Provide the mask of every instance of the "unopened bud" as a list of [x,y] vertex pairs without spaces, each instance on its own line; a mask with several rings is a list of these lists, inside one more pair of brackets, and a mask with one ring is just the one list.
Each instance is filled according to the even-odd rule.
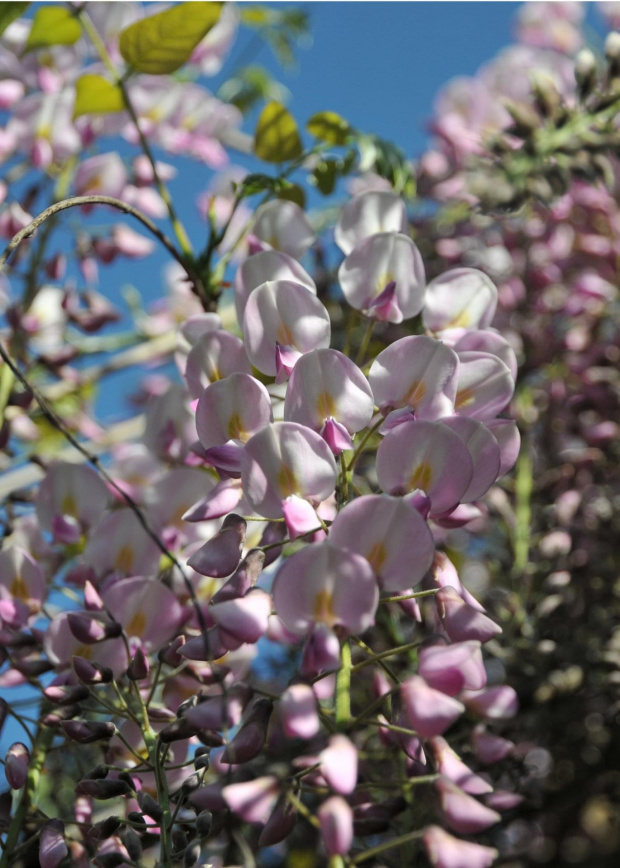
[[162,662],[166,663],[172,667],[176,667],[183,663],[183,657],[178,653],[180,648],[184,645],[186,641],[185,636],[178,636],[165,648],[160,650],[158,654],[158,659]]
[[575,77],[580,93],[582,97],[586,96],[591,93],[596,83],[597,75],[597,69],[596,58],[591,50],[584,48],[577,55],[575,61]]
[[198,835],[202,840],[208,838],[211,832],[213,821],[213,814],[208,810],[203,810],[196,818],[195,828]]
[[115,834],[122,824],[121,818],[116,816],[110,816],[94,824],[90,832],[90,836],[96,840],[104,840]]
[[17,742],[10,746],[5,759],[5,773],[9,786],[13,789],[17,790],[22,788],[25,784],[27,779],[30,756],[27,746],[22,743]]
[[262,749],[266,740],[267,729],[273,708],[273,702],[265,697],[256,701],[245,721],[225,750],[222,757],[222,762],[235,764],[246,762],[254,758]]
[[159,804],[148,794],[142,792],[138,794],[138,801],[143,812],[145,814],[150,817],[158,823],[163,817],[163,812]]
[[43,691],[46,698],[55,704],[60,706],[78,703],[90,697],[90,692],[86,686],[82,685],[75,686],[65,685],[52,685]]
[[125,781],[115,779],[93,780],[86,779],[79,782],[75,788],[75,794],[87,796],[100,800],[104,800],[131,795],[132,790]]
[[129,855],[133,861],[139,863],[142,857],[142,846],[139,837],[133,829],[127,829],[122,835],[121,839]]
[[143,816],[140,812],[134,811],[128,812],[127,819],[128,821],[137,826],[142,830],[146,830],[146,823]]
[[[611,63],[618,63],[620,60],[620,32],[612,31],[607,35],[605,42],[605,58]],[[580,54],[587,50],[585,48]]]
[[185,718],[180,718],[169,725],[160,731],[159,736],[160,741],[165,744],[193,737],[198,733],[200,728],[192,724]]
[[172,834],[171,838],[173,854],[180,855],[185,851],[188,841],[186,834],[180,829],[175,829]]
[[86,684],[108,683],[112,681],[113,677],[113,672],[109,668],[90,661],[83,657],[75,655],[72,660],[74,670],[79,679]]
[[88,613],[84,612],[70,612],[67,616],[67,622],[72,633],[77,640],[84,644],[94,644],[112,638],[116,638],[120,636],[122,632],[122,627],[118,622],[107,620],[103,620]]
[[96,780],[103,779],[107,777],[109,772],[108,766],[102,763],[101,763],[96,766],[88,773],[85,776],[86,778]]
[[200,857],[201,849],[200,843],[195,840],[189,844],[184,853],[184,863],[185,868],[190,868],[195,865]]
[[150,669],[148,659],[141,646],[139,646],[136,651],[128,667],[127,674],[128,678],[133,681],[142,681],[148,677]]
[[106,740],[112,738],[117,730],[113,722],[104,721],[69,720],[62,722],[62,726],[67,736],[73,740],[81,744],[87,744],[102,740]]

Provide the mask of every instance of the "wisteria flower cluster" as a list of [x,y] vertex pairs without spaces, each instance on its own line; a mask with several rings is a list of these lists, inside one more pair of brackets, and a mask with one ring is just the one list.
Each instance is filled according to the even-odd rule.
[[[498,224],[461,208],[484,203],[479,174],[527,150],[551,131],[598,113],[613,83],[613,60],[586,93],[571,57],[581,48],[579,4],[558,4],[553,16],[522,12],[519,49],[443,94],[433,126],[439,143],[418,164],[420,192],[455,209],[456,219],[411,220],[411,170],[394,149],[353,129],[332,111],[318,114],[305,127],[317,140],[306,148],[294,120],[253,70],[211,95],[201,81],[219,70],[243,20],[278,45],[302,26],[290,13],[199,2],[152,11],[138,3],[50,6],[8,25],[0,45],[0,153],[6,165],[0,232],[9,245],[3,255],[0,401],[6,492],[0,561],[0,716],[9,739],[2,753],[8,791],[0,795],[1,868],[22,864],[60,866],[292,864],[308,855],[331,868],[412,863],[449,868],[485,868],[511,847],[500,821],[521,803],[522,766],[533,745],[508,723],[518,712],[519,661],[537,665],[527,632],[547,641],[527,593],[531,562],[531,441],[537,434],[533,395],[555,410],[546,454],[575,455],[587,466],[573,486],[566,473],[553,483],[553,520],[546,514],[535,542],[543,563],[569,554],[580,486],[602,485],[586,447],[610,456],[615,433],[600,367],[618,359],[606,316],[617,279],[617,211],[611,195],[592,185],[607,164],[576,180],[574,156],[550,211],[536,208]],[[115,330],[123,315],[98,282],[108,266],[151,256],[158,245],[172,258],[165,275],[169,297],[148,308],[129,294],[131,331]],[[132,398],[137,418],[101,429],[90,397],[101,379],[137,364],[155,365]],[[169,192],[177,155],[217,171],[197,200],[203,246],[196,251]],[[491,524],[511,540],[494,559],[513,579],[513,595],[470,585],[469,554],[489,551],[476,535]],[[274,176],[227,166],[230,147],[249,147],[240,129],[244,109],[267,98],[251,147],[255,156],[279,169]],[[304,206],[302,175],[324,194],[356,170],[348,199],[337,206],[328,234]],[[65,245],[53,230],[70,207],[78,214]],[[533,91],[515,74],[533,60],[541,73]],[[109,144],[119,134],[136,153],[122,158]],[[540,136],[526,123],[528,110],[544,121]],[[550,199],[525,185],[517,199]],[[584,548],[590,509],[574,538]],[[515,416],[529,434],[523,454]],[[517,479],[499,484],[519,459]],[[111,227],[92,221],[113,214]]]

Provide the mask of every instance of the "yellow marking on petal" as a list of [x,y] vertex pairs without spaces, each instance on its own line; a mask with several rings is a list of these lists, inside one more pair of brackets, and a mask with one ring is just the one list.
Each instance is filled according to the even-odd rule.
[[415,381],[411,386],[404,398],[406,404],[414,408],[419,401],[423,398],[426,392],[426,387],[424,381]]
[[384,565],[387,558],[387,550],[383,542],[377,542],[372,547],[369,553],[365,555],[366,559],[370,564],[376,574],[380,573]]
[[294,347],[294,339],[290,330],[288,326],[284,322],[280,322],[277,331],[276,339],[279,344],[284,346]]
[[331,626],[335,623],[336,618],[332,606],[332,595],[328,589],[322,589],[316,596],[314,605],[313,618],[316,623],[322,623]]
[[85,659],[90,660],[93,656],[94,645],[78,645],[73,652],[73,655],[85,658]]
[[336,405],[332,396],[325,391],[320,393],[317,402],[317,414],[321,419],[325,419],[336,416]]
[[242,440],[247,439],[247,434],[243,426],[243,423],[238,413],[233,413],[228,422],[227,431],[229,439],[237,439]]
[[222,374],[218,367],[209,360],[208,359],[205,368],[205,373],[208,378],[210,383],[215,382],[222,379]]
[[114,565],[118,571],[128,574],[132,571],[135,553],[130,545],[124,545],[118,553]]
[[42,124],[38,126],[36,130],[36,134],[37,138],[45,139],[50,141],[52,129],[50,125],[46,123],[42,123]]
[[196,590],[196,597],[202,601],[207,601],[212,598],[222,584],[221,580],[207,577],[206,579],[202,581]]
[[87,182],[80,195],[89,195],[96,194],[102,186],[102,177],[98,175],[95,175]]
[[428,493],[432,478],[432,469],[430,465],[424,462],[422,462],[414,469],[409,478],[408,488],[411,490],[420,489]]
[[61,511],[62,515],[67,515],[73,517],[77,517],[77,504],[74,495],[71,493],[67,493],[64,497],[62,501],[61,507]]
[[299,489],[299,483],[292,469],[288,465],[283,464],[278,473],[277,480],[280,491],[283,498],[296,494]]
[[136,612],[131,619],[126,629],[127,635],[133,637],[140,637],[142,636],[146,626],[146,618],[143,612]]
[[462,311],[450,321],[448,323],[444,328],[464,328],[469,327],[471,320],[471,316],[468,310],[466,309]]
[[395,275],[391,272],[387,272],[379,277],[376,284],[375,293],[375,297],[381,294],[385,289],[389,283],[396,280]]
[[28,602],[30,596],[25,581],[21,575],[17,575],[13,580],[10,586],[10,592],[13,598],[17,599],[23,602]]
[[455,409],[459,410],[460,409],[474,402],[475,398],[474,390],[465,388],[457,393],[455,401]]

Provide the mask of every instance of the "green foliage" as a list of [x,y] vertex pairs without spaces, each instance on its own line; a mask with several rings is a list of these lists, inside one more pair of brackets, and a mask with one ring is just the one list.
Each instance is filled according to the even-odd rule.
[[360,171],[371,171],[389,180],[395,191],[408,198],[415,196],[415,180],[411,166],[403,151],[392,143],[384,140],[377,136],[364,134],[357,139],[360,156]]
[[78,41],[81,36],[81,26],[70,10],[60,6],[42,6],[37,11],[34,17],[32,25],[23,53],[25,54],[31,51],[56,45],[71,45]]
[[296,159],[303,153],[303,147],[297,125],[293,117],[282,104],[275,102],[270,102],[264,108],[259,118],[255,134],[255,153],[262,160],[272,163],[281,163]]
[[339,161],[332,159],[325,159],[319,161],[310,177],[310,181],[316,186],[320,193],[326,196],[331,194],[334,190],[339,174]]
[[30,4],[29,2],[3,2],[0,6],[0,37],[10,24],[24,14]]
[[304,189],[299,185],[283,180],[277,195],[278,199],[291,201],[298,205],[301,209],[305,209],[306,203],[306,195]]
[[124,110],[124,102],[121,89],[101,76],[94,74],[84,74],[76,81],[76,95],[74,111],[74,118],[86,114],[99,114],[116,112]]
[[259,65],[253,65],[242,68],[231,78],[222,85],[218,92],[217,96],[224,101],[233,104],[244,114],[250,110],[253,106],[262,101],[268,102],[272,101],[284,102],[289,93],[287,89],[273,78],[265,68]]
[[346,144],[353,131],[348,122],[335,112],[331,111],[325,111],[314,114],[308,121],[305,128],[314,136],[318,139],[334,146],[341,146]]
[[218,21],[222,4],[218,2],[187,2],[179,4],[159,13],[140,20],[131,25],[121,32],[119,45],[122,56],[130,66],[139,71],[150,74],[168,74],[176,71],[189,59],[194,49]]
[[290,67],[295,63],[294,51],[295,47],[305,40],[309,40],[308,14],[300,9],[272,8],[260,5],[243,5],[241,9],[241,20],[244,25],[256,30],[259,34],[271,48],[277,58],[283,66]]

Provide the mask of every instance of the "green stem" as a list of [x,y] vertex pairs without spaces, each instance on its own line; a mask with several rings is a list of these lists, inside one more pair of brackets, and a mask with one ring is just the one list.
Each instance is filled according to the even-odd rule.
[[531,499],[533,487],[533,470],[531,457],[526,444],[520,454],[517,465],[515,483],[515,511],[514,554],[513,575],[515,579],[521,579],[526,570],[529,560],[531,524]]
[[27,778],[19,803],[14,813],[7,835],[4,848],[0,862],[0,868],[8,868],[16,849],[20,834],[23,830],[32,801],[38,790],[42,771],[48,751],[54,738],[54,729],[40,725],[37,731],[33,745]]
[[365,357],[372,335],[375,323],[375,319],[369,319],[362,341],[360,345],[356,359],[356,365],[361,366]]
[[341,646],[341,666],[337,674],[336,685],[335,708],[335,718],[337,727],[340,729],[346,728],[351,719],[350,693],[351,689],[351,673],[352,669],[351,658],[351,647],[348,639],[343,639]]
[[373,426],[367,430],[357,447],[347,466],[347,470],[350,472],[354,467],[368,441],[372,436],[384,422],[383,416],[380,417]]
[[82,8],[78,16],[82,26],[114,81],[121,91],[126,109],[137,131],[142,149],[151,165],[156,186],[168,210],[169,218],[178,242],[185,256],[191,258],[193,257],[193,250],[185,229],[177,215],[169,192],[159,175],[155,159],[148,142],[140,126],[139,121],[128,94],[125,82],[119,75],[109,55],[105,45],[88,14]]
[[375,847],[365,850],[352,860],[354,864],[359,864],[370,859],[379,854],[387,850],[420,838],[424,834],[424,829],[407,833],[392,839]]
[[428,597],[436,595],[440,589],[438,588],[429,590],[411,593],[380,598],[380,603],[389,603],[398,602],[411,599],[416,599]]
[[341,505],[347,504],[348,499],[348,474],[346,462],[343,451],[340,454],[341,482],[340,497]]

